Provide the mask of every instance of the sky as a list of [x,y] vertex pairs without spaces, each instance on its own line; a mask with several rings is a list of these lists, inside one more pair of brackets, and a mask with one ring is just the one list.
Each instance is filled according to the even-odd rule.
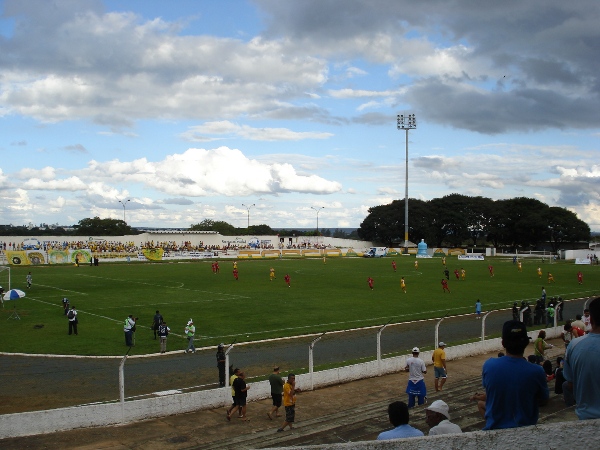
[[88,217],[124,219],[133,227],[185,228],[207,219],[227,222],[237,227],[266,224],[274,228],[356,228],[367,217],[369,208],[405,198],[406,131],[397,129],[397,114],[415,114],[417,127],[408,132],[408,197],[428,200],[454,193],[498,199],[528,197],[573,211],[595,231],[600,229],[600,1],[508,0],[503,1],[447,0],[410,1],[400,0],[218,0],[0,0],[0,224],[75,224]]

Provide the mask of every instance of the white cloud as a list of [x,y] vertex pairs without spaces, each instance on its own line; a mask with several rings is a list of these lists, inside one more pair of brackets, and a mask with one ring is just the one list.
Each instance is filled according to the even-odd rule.
[[206,135],[227,135],[230,137],[239,137],[250,140],[257,141],[296,141],[308,139],[326,139],[332,137],[333,133],[323,132],[297,132],[284,128],[256,128],[245,125],[241,125],[235,124],[229,121],[219,121],[215,122],[206,122],[205,124],[191,127],[185,132],[179,135],[186,141],[204,142],[217,139]]

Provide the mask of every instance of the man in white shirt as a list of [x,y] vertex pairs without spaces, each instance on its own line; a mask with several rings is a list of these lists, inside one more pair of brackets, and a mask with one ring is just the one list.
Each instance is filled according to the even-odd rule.
[[409,397],[408,408],[411,408],[415,406],[415,398],[419,399],[417,404],[421,405],[425,403],[426,395],[426,386],[424,380],[424,374],[427,372],[425,364],[423,360],[418,357],[420,352],[418,347],[414,347],[412,351],[412,356],[406,360],[406,364],[405,371],[409,372],[409,379],[406,391]]
[[426,422],[430,428],[429,435],[455,434],[462,433],[461,428],[457,425],[450,422],[449,407],[443,400],[435,400],[430,406],[425,409],[426,415]]

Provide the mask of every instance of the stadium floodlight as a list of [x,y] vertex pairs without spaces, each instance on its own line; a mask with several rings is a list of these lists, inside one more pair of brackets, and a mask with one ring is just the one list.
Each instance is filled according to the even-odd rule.
[[405,230],[404,243],[405,253],[408,253],[408,183],[408,133],[410,129],[416,129],[416,121],[415,114],[410,114],[406,115],[402,114],[397,116],[397,130],[405,130],[406,134],[406,148],[405,171]]
[[322,207],[312,207],[310,208],[316,211],[317,219],[317,241],[318,243],[319,231],[319,213],[322,209],[326,208],[321,206]]
[[125,213],[126,205],[129,201],[130,203],[130,199],[128,199],[123,201],[119,200],[117,201],[122,204],[123,210],[123,221],[126,225],[126,218]]
[[251,208],[256,206],[255,204],[249,205],[242,204],[247,210],[247,228],[249,229],[250,214],[250,210]]

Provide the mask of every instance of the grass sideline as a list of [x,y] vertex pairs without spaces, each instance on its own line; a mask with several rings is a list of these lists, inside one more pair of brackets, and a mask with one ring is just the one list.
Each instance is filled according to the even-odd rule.
[[[541,296],[541,287],[545,286],[549,297],[561,296],[565,299],[597,295],[600,291],[600,267],[576,265],[572,262],[543,263],[524,260],[522,273],[509,259],[489,258],[484,261],[461,261],[454,257],[447,258],[452,294],[443,293],[440,282],[443,277],[441,258],[419,259],[419,269],[414,268],[415,257],[401,256],[372,259],[329,257],[325,265],[321,258],[238,260],[239,282],[232,275],[232,260],[220,260],[220,274],[214,275],[211,270],[212,260],[187,262],[142,263],[106,263],[99,266],[32,266],[11,268],[12,287],[26,291],[27,297],[13,302],[5,302],[0,317],[5,323],[0,329],[0,352],[45,353],[75,355],[121,355],[125,352],[123,322],[129,313],[139,317],[137,334],[148,333],[156,309],[160,310],[171,329],[169,348],[185,348],[184,326],[193,317],[197,330],[197,346],[215,345],[220,342],[249,341],[383,324],[391,320],[397,322],[473,312],[476,299],[481,299],[484,311],[510,307],[513,301],[534,301]],[[63,313],[61,300],[65,295],[77,309],[79,321],[79,336],[67,336],[68,322]],[[135,347],[135,354],[156,353],[157,345],[153,340],[139,339]],[[466,268],[466,281],[456,280],[453,270]],[[25,276],[29,270],[33,276],[33,287],[26,290]],[[576,276],[578,269],[584,273],[584,284],[579,286]],[[406,279],[407,295],[400,290],[400,276]],[[8,319],[15,306],[22,320]],[[276,279],[269,282],[269,267],[275,267]],[[374,291],[368,288],[367,279],[370,275],[375,280]],[[548,286],[546,274],[552,272],[556,282]],[[291,275],[291,289],[283,280],[286,273]],[[487,266],[494,265],[495,277],[490,277]],[[544,274],[540,280],[536,272],[539,264]],[[397,262],[397,272],[392,269],[392,258]]]

